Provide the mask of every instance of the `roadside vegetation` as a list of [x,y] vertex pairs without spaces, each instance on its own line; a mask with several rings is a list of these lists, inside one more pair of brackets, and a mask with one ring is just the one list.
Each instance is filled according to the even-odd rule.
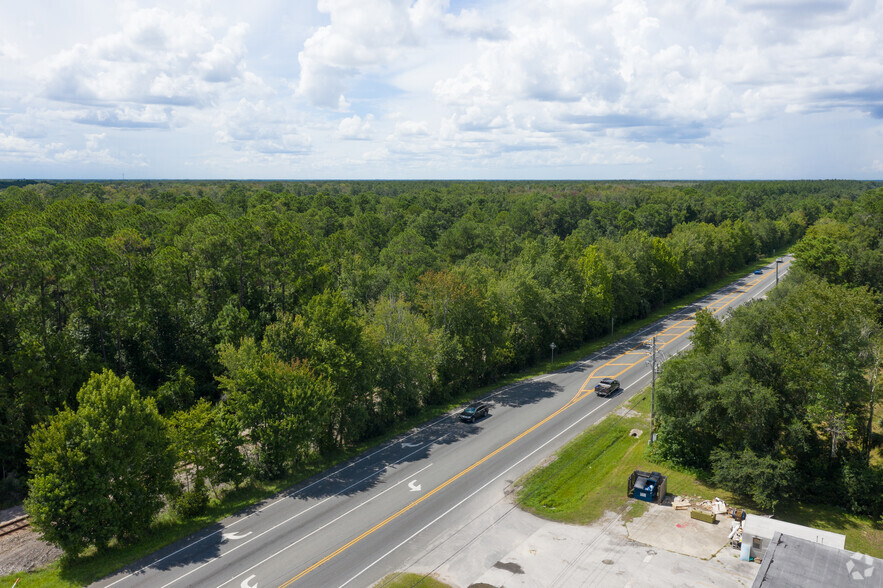
[[[521,507],[541,517],[573,524],[589,524],[598,520],[606,512],[621,513],[625,520],[642,515],[647,504],[626,497],[626,485],[629,474],[636,469],[661,472],[668,477],[667,487],[669,494],[694,496],[710,500],[718,496],[729,504],[753,513],[767,514],[751,501],[716,484],[707,472],[687,469],[662,459],[648,443],[650,419],[650,392],[645,390],[599,423],[591,427],[559,451],[553,461],[538,468],[518,482],[517,500]],[[846,535],[846,549],[883,558],[883,526],[866,516],[852,514],[841,507],[794,501],[780,505],[776,512],[777,518]],[[628,434],[636,428],[643,432],[639,438]]]
[[393,574],[385,578],[376,584],[372,588],[451,588],[450,585],[440,581],[430,576],[423,576],[416,574],[404,573],[402,574]]
[[[553,342],[562,359],[623,325],[647,319],[679,296],[694,295],[725,275],[798,240],[817,219],[829,213],[843,214],[876,183],[831,181],[680,184],[563,182],[271,182],[58,183],[8,187],[0,193],[0,462],[0,501],[9,504],[25,499],[35,527],[67,552],[58,581],[85,582],[117,562],[149,552],[158,536],[179,537],[210,513],[220,516],[243,495],[264,495],[356,452],[515,374],[544,366]],[[102,492],[85,496],[72,481],[84,471],[97,480]],[[135,463],[120,447],[140,444],[152,448]],[[133,526],[114,504],[138,504]],[[108,417],[125,413],[140,425]]]
[[672,462],[709,472],[717,484],[750,499],[771,512],[780,504],[796,501],[835,505],[883,523],[883,467],[875,460],[881,439],[874,426],[880,422],[881,378],[883,374],[883,339],[881,293],[883,289],[883,191],[877,189],[834,211],[841,220],[827,216],[816,223],[794,247],[795,268],[767,300],[737,308],[723,324],[707,313],[699,313],[693,335],[694,349],[667,363],[659,382],[659,454]]
[[[17,588],[73,588],[87,585],[132,562],[250,506],[261,500],[271,497],[305,479],[385,441],[446,413],[465,402],[492,392],[496,388],[566,366],[599,350],[614,341],[640,330],[655,321],[728,284],[756,265],[752,264],[720,278],[708,286],[659,308],[647,317],[618,327],[616,331],[574,350],[556,356],[554,364],[546,363],[516,374],[506,376],[496,383],[465,393],[443,405],[426,406],[417,414],[404,420],[386,434],[326,455],[321,459],[302,464],[288,476],[275,480],[250,480],[238,488],[219,493],[211,498],[204,513],[187,515],[175,509],[168,510],[157,518],[144,538],[128,544],[113,540],[101,551],[93,546],[86,549],[79,557],[57,562],[41,570],[26,574],[14,574],[0,578],[0,581],[22,579]],[[776,257],[775,256],[760,259],[758,263],[767,264]],[[404,582],[424,579],[405,575]]]

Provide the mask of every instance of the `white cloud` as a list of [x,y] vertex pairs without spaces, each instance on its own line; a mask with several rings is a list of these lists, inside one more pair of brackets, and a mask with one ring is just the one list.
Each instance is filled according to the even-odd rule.
[[[757,3],[739,7],[712,0],[697,3],[626,1],[611,5],[565,0],[554,0],[511,15],[504,38],[476,43],[476,57],[455,75],[435,83],[434,95],[451,110],[450,120],[461,133],[498,130],[505,122],[512,130],[533,131],[540,122],[551,134],[580,129],[588,131],[610,130],[625,140],[677,142],[701,140],[735,121],[776,116],[792,110],[845,107],[883,114],[881,80],[883,64],[873,56],[879,53],[880,10],[867,15],[867,2],[817,2],[808,7],[817,17],[796,22],[775,20],[793,11],[793,2]],[[843,18],[844,14],[862,12],[863,18]],[[530,116],[512,115],[532,111]]]
[[404,137],[421,137],[429,135],[429,130],[426,121],[417,121],[409,120],[407,121],[398,122],[395,127],[395,136],[399,138]]
[[107,133],[88,133],[83,136],[85,144],[83,149],[67,149],[59,150],[53,154],[54,160],[61,164],[87,164],[95,166],[120,167],[128,167],[132,166],[141,167],[147,166],[142,156],[127,154],[121,158],[119,153],[112,153],[110,149],[100,147]]
[[347,105],[344,96],[350,82],[360,74],[376,72],[400,60],[408,60],[410,52],[427,41],[425,37],[440,26],[447,3],[437,0],[319,0],[317,9],[329,15],[331,23],[318,29],[305,43],[303,49],[298,55],[301,72],[296,94],[305,98],[313,105],[342,109]]
[[100,37],[89,43],[80,43],[55,55],[47,61],[44,74],[46,95],[54,100],[86,104],[110,104],[126,102],[142,104],[204,107],[212,103],[224,87],[242,82],[244,78],[246,49],[243,40],[248,25],[241,23],[221,29],[219,35],[208,27],[203,16],[196,13],[178,14],[155,8],[134,11],[124,22],[120,31]]
[[105,138],[105,133],[87,133],[80,138],[83,145],[79,148],[72,148],[60,142],[49,142],[45,143],[32,139],[27,139],[10,134],[0,133],[0,163],[39,162],[55,165],[86,164],[107,167],[137,166],[142,167],[146,165],[141,154],[111,152],[110,148],[100,146]]
[[372,124],[374,120],[374,116],[370,114],[363,120],[360,116],[356,115],[341,120],[338,129],[337,136],[342,139],[347,140],[367,140],[371,138]]
[[12,133],[8,134],[0,132],[0,161],[17,161],[22,160],[35,161],[47,161],[50,149],[57,148],[58,145],[45,146],[35,140],[18,137]]
[[23,53],[16,44],[6,39],[0,42],[0,59],[4,59],[17,60],[23,58]]
[[276,108],[261,101],[254,103],[242,98],[233,110],[227,113],[219,122],[220,128],[216,134],[218,141],[229,144],[236,150],[264,156],[280,156],[284,157],[299,156],[309,152],[311,143],[309,136],[303,134],[284,108]]

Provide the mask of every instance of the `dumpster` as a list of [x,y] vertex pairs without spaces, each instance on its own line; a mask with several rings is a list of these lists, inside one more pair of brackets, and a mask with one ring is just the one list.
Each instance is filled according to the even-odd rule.
[[647,472],[636,470],[629,477],[627,496],[647,502],[657,502],[664,498],[666,491],[666,477],[658,472]]

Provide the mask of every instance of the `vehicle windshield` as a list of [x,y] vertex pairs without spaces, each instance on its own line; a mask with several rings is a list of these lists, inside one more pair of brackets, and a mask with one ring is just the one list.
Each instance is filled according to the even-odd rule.
[[476,409],[473,407],[468,407],[464,410],[464,414],[472,414],[474,413]]

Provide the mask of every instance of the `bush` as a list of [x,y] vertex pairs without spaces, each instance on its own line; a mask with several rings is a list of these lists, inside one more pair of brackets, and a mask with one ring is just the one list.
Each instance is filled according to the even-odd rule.
[[196,480],[193,490],[183,492],[175,498],[174,503],[175,510],[180,517],[184,518],[188,518],[203,514],[206,510],[208,506],[209,500],[208,490],[204,482],[201,478]]
[[761,509],[773,511],[780,500],[789,498],[796,478],[795,465],[793,461],[787,458],[757,455],[749,449],[745,449],[739,454],[723,448],[717,448],[712,453],[712,467],[714,483],[736,494],[750,499]]
[[860,459],[854,459],[844,463],[842,470],[842,499],[849,510],[855,513],[868,515],[875,519],[880,518],[883,513],[883,473],[883,469],[870,466]]

